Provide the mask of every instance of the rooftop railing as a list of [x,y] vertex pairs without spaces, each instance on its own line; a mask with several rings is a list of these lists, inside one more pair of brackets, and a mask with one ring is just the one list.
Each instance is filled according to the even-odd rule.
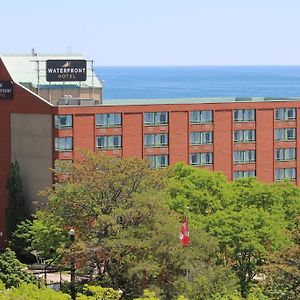
[[62,99],[53,100],[49,101],[55,106],[96,106],[101,104],[100,100],[98,100],[87,98],[60,98]]

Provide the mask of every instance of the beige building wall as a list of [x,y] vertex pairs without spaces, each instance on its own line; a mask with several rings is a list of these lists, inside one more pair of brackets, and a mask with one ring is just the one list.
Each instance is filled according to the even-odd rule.
[[52,151],[53,147],[52,134],[52,115],[32,114],[23,114],[13,113],[11,116],[11,160],[14,161],[16,159],[19,163],[27,209],[31,212],[34,212],[35,208],[33,202],[37,201],[42,202],[46,200],[37,194],[52,184],[52,175],[50,169],[52,166]]
[[[49,101],[55,100],[62,99],[66,97],[78,98],[87,99],[92,99],[100,101],[101,104],[102,100],[102,89],[98,88],[82,88],[84,87],[78,88],[61,88],[63,87],[55,89],[50,89],[44,88],[39,90],[39,96]],[[34,93],[38,94],[37,90],[35,88]]]

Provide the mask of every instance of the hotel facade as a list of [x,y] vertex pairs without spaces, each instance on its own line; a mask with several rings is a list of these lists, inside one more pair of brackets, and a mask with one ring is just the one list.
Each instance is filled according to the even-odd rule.
[[260,181],[271,182],[290,179],[300,186],[300,170],[300,152],[300,98],[220,98],[113,100],[102,101],[102,85],[94,71],[93,62],[79,55],[0,55],[0,123],[0,246],[5,244],[5,211],[7,204],[6,182],[11,164],[16,159],[19,163],[28,211],[34,211],[33,201],[44,201],[37,193],[54,182],[50,169],[54,166],[55,160],[68,160],[72,161],[80,159],[80,149],[86,149],[120,157],[133,157],[148,158],[153,166],[159,168],[179,162],[222,172],[231,180],[242,177],[256,176]]

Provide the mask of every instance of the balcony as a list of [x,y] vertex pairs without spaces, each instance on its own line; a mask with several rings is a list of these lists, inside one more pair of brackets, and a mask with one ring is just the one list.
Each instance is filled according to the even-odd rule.
[[61,98],[56,100],[52,100],[49,102],[55,106],[94,106],[101,105],[101,103],[100,99],[81,98],[72,98],[64,97],[66,98]]

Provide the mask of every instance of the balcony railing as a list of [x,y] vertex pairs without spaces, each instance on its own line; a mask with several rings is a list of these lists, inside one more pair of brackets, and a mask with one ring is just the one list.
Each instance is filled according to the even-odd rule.
[[93,99],[87,98],[60,98],[62,99],[53,100],[49,101],[55,106],[96,106],[101,104],[101,102],[102,101]]

